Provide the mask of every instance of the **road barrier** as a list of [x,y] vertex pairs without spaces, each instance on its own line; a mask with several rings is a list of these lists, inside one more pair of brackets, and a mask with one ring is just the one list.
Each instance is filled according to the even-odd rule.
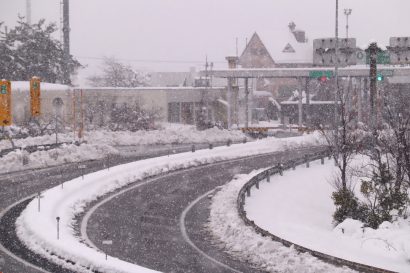
[[368,273],[393,273],[395,272],[383,269],[355,262],[350,261],[336,257],[310,249],[279,237],[261,228],[248,218],[244,209],[245,201],[246,197],[251,196],[251,189],[254,185],[259,190],[259,183],[265,179],[270,183],[270,176],[276,174],[281,174],[282,170],[295,169],[296,165],[306,164],[307,168],[309,166],[309,162],[320,159],[322,164],[324,163],[324,158],[327,157],[330,159],[330,152],[328,149],[327,151],[319,152],[293,160],[287,162],[270,168],[257,174],[248,181],[240,190],[237,200],[237,209],[240,217],[247,226],[251,226],[255,231],[257,233],[264,237],[269,237],[274,241],[279,242],[288,247],[292,247],[298,251],[308,253],[324,261],[337,266],[346,266],[352,269]]
[[6,155],[11,152],[19,150],[25,151],[29,153],[32,153],[38,151],[45,151],[53,149],[60,147],[65,144],[67,145],[72,144],[79,146],[85,142],[79,142],[75,141],[77,142],[66,142],[47,144],[39,145],[35,145],[23,147],[16,147],[12,148],[4,149],[0,151],[0,157],[2,157]]

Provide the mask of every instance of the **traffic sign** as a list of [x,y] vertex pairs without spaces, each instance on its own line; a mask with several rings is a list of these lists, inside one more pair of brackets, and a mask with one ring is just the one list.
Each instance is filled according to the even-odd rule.
[[311,71],[309,72],[309,76],[310,78],[314,78],[318,79],[324,77],[325,77],[329,79],[333,77],[333,71]]
[[394,75],[394,71],[392,70],[380,70],[379,69],[378,74],[383,76],[384,77],[392,77]]
[[[386,51],[379,51],[377,54],[377,64],[390,64],[391,60],[390,59],[390,53]],[[366,64],[370,64],[370,57],[368,52],[367,51],[366,58]]]
[[31,105],[31,113],[32,117],[35,117],[40,115],[41,113],[41,109],[40,90],[40,78],[36,77],[33,77],[30,81],[30,95],[31,101],[30,99]]
[[0,126],[9,126],[12,124],[11,107],[11,82],[7,80],[1,80],[0,83]]

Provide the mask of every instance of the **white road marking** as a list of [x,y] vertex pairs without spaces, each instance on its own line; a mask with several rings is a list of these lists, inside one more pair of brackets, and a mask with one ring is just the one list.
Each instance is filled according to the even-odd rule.
[[[284,152],[286,151],[277,151],[270,153],[266,154],[262,154],[251,156],[222,161],[189,168],[177,171],[175,171],[162,175],[158,176],[124,189],[102,200],[93,206],[84,216],[81,223],[80,232],[81,236],[86,243],[86,244],[100,252],[104,252],[95,245],[89,238],[87,232],[87,228],[89,220],[92,214],[100,207],[106,203],[119,196],[127,192],[135,189],[142,186],[155,182],[159,180],[173,175],[207,167],[219,165],[241,161],[253,158],[263,157],[270,154],[275,154]],[[187,242],[196,250],[208,259],[217,264],[234,271],[235,272],[242,273],[218,261],[207,255],[195,246],[188,238]],[[211,192],[215,190],[214,188],[213,190],[203,195],[206,196]],[[203,196],[200,196],[199,199],[203,199]]]
[[[32,268],[44,273],[53,273],[48,271],[47,271],[32,264],[17,256],[4,247],[0,241],[0,251],[5,253],[12,258],[23,264],[28,267]],[[33,198],[37,196],[37,194],[33,194],[33,195],[27,197],[16,202],[9,206],[4,210],[0,213],[0,219],[11,209],[18,204],[27,200]]]
[[210,261],[219,265],[225,268],[234,272],[241,273],[243,273],[211,257],[204,252],[195,245],[190,239],[186,229],[185,223],[185,219],[187,214],[192,208],[195,205],[201,200],[205,198],[216,190],[216,188],[212,190],[211,190],[200,196],[188,205],[183,212],[180,217],[180,226],[182,235],[185,241],[195,250],[200,254]]

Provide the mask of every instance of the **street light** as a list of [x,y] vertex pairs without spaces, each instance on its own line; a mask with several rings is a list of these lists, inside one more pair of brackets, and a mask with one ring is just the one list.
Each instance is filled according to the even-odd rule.
[[335,92],[334,111],[334,127],[335,149],[335,155],[337,161],[339,151],[338,144],[338,127],[339,123],[338,112],[339,89],[339,77],[338,75],[339,61],[338,55],[339,47],[338,26],[339,0],[336,0],[336,4],[335,25],[335,59],[336,57],[335,66],[335,82],[336,88]]
[[352,9],[344,9],[344,13],[346,16],[346,36],[347,40],[349,36],[348,34],[349,28],[349,16],[351,15],[352,11]]

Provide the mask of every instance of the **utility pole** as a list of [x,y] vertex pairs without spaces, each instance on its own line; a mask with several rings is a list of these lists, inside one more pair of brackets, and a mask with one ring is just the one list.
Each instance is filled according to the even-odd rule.
[[31,0],[26,0],[26,22],[29,26],[31,23]]
[[349,34],[349,16],[351,15],[352,11],[352,9],[344,9],[344,13],[346,16],[346,36],[347,40],[349,36],[348,32]]
[[70,57],[70,35],[69,14],[69,0],[63,0],[63,41],[64,39],[63,48],[64,53],[63,60],[63,83],[66,84],[70,85],[71,83],[70,77],[70,73],[68,65]]
[[339,53],[338,55],[339,47],[338,26],[339,3],[339,0],[336,0],[336,6],[335,27],[335,55],[336,59],[335,64],[335,80],[336,88],[335,92],[334,111],[334,129],[335,145],[336,153],[335,155],[337,159],[338,157],[339,150],[338,143],[338,131],[339,123],[338,108],[339,102],[338,104],[339,98],[339,77],[338,73],[339,63]]

